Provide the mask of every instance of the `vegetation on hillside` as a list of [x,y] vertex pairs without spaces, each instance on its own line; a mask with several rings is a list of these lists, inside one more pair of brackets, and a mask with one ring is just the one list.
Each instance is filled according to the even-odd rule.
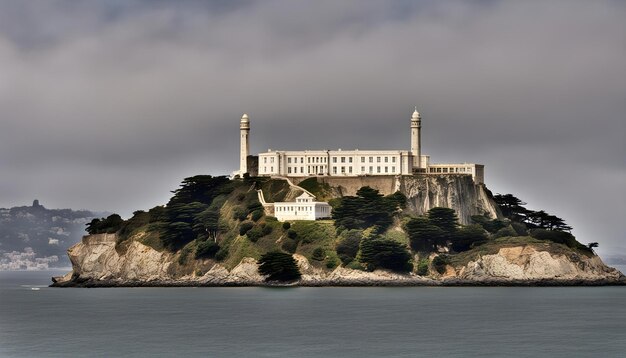
[[[571,228],[562,219],[544,212],[527,210],[523,202],[510,194],[494,196],[505,217],[494,219],[483,216],[473,216],[471,225],[461,225],[455,211],[449,208],[435,207],[422,216],[417,216],[406,210],[407,198],[400,192],[385,196],[369,186],[360,188],[355,195],[332,199],[333,211],[332,220],[279,222],[274,217],[268,216],[258,198],[257,189],[275,200],[295,193],[284,181],[265,178],[248,178],[230,180],[225,177],[205,176],[186,177],[166,206],[158,206],[147,211],[136,211],[129,220],[123,220],[117,215],[92,220],[86,227],[90,233],[119,233],[119,243],[135,238],[159,250],[168,250],[177,254],[179,265],[186,265],[196,260],[203,262],[219,261],[230,270],[245,257],[252,257],[258,260],[261,273],[270,281],[289,281],[298,279],[301,275],[291,254],[304,255],[313,267],[333,269],[339,265],[360,270],[385,269],[403,273],[414,272],[420,275],[427,275],[432,272],[445,273],[447,265],[462,262],[480,252],[489,252],[508,243],[555,243],[590,255],[597,242],[586,246],[577,242],[570,232]],[[306,189],[314,193],[331,193],[330,187],[308,179],[302,182]]]

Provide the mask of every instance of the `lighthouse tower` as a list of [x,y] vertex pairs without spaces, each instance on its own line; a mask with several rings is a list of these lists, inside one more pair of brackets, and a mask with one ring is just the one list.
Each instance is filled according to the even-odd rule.
[[247,163],[247,158],[249,154],[249,139],[250,125],[249,118],[247,114],[243,114],[243,115],[240,121],[240,175],[242,176],[248,172]]
[[414,111],[411,118],[411,154],[413,157],[413,168],[421,168],[421,117],[416,107]]

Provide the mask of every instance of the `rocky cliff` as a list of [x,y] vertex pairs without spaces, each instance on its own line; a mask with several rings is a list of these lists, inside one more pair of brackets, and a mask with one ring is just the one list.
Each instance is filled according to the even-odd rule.
[[[472,215],[485,215],[493,219],[502,217],[500,212],[491,194],[484,184],[475,184],[470,175],[454,174],[441,175],[388,176],[352,177],[317,177],[318,182],[328,187],[330,192],[319,195],[326,198],[356,195],[357,190],[364,186],[368,186],[378,190],[381,194],[386,195],[399,191],[406,195],[408,199],[408,209],[419,215],[425,214],[428,210],[434,207],[447,207],[455,210],[462,224],[469,224]],[[292,180],[297,184],[309,178],[300,178]]]
[[[463,260],[450,263],[442,275],[431,267],[427,275],[402,274],[381,270],[369,272],[340,267],[330,270],[314,266],[303,256],[295,253],[294,257],[302,273],[302,279],[292,284],[303,286],[359,286],[448,285],[625,285],[626,278],[618,271],[605,265],[598,256],[581,254],[547,243],[502,247],[493,253],[482,255],[470,251]],[[160,252],[137,241],[131,241],[123,247],[116,245],[117,234],[99,234],[86,237],[68,251],[74,270],[63,277],[55,277],[53,286],[84,286],[88,287],[107,286],[243,286],[267,284],[257,270],[258,266],[254,258],[245,257],[231,270],[212,260],[191,260],[187,263],[181,263],[180,253]]]

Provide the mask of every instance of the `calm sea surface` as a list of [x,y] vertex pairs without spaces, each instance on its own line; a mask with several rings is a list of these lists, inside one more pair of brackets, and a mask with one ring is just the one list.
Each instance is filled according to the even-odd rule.
[[534,288],[444,288],[426,287],[404,288],[143,288],[62,289],[44,287],[57,272],[0,272],[0,357],[171,357],[498,357],[626,357],[626,287]]

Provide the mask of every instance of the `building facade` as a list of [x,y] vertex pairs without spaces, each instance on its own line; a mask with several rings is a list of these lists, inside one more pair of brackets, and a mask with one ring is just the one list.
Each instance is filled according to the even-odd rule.
[[327,202],[318,202],[314,201],[314,197],[305,192],[297,198],[295,202],[274,202],[274,216],[280,221],[305,220],[314,220],[331,217],[332,208]]
[[[421,116],[416,108],[410,119],[411,145],[410,150],[333,150],[269,151],[258,154],[258,162],[257,175],[262,176],[276,176],[293,177],[316,176],[377,176],[427,174],[448,174],[471,175],[475,183],[484,183],[484,165],[470,163],[454,164],[431,164],[429,155],[422,155],[421,144]],[[248,115],[244,114],[240,122],[241,141],[240,164],[240,171],[233,173],[242,175],[252,171],[247,165],[247,158],[249,154],[249,141],[250,121]]]

